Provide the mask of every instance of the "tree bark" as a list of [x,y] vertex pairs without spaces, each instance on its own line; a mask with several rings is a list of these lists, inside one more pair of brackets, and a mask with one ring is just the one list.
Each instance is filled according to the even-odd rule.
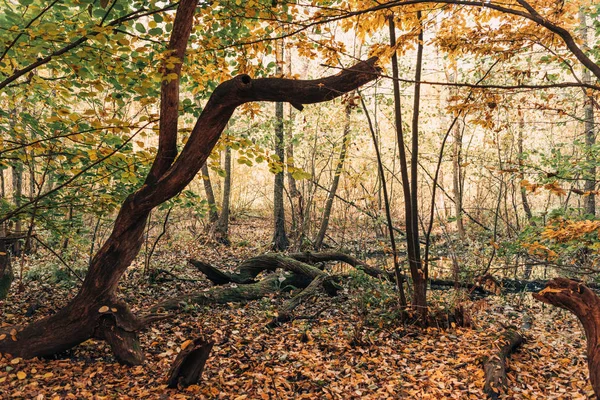
[[[108,311],[115,317],[115,325],[127,332],[135,332],[141,329],[154,318],[138,318],[132,314],[126,304],[117,298],[116,291],[119,280],[140,250],[147,217],[152,209],[176,195],[192,180],[206,160],[234,111],[239,105],[254,101],[282,101],[289,102],[300,110],[303,104],[327,101],[353,90],[377,77],[378,69],[374,67],[377,58],[373,58],[337,75],[311,81],[280,79],[252,79],[247,75],[240,75],[219,85],[214,91],[193,128],[186,144],[177,157],[178,79],[163,80],[161,88],[161,121],[157,156],[144,184],[125,200],[117,216],[112,233],[94,257],[84,282],[78,294],[62,309],[55,314],[23,327],[6,327],[0,329],[1,333],[8,333],[7,339],[0,341],[0,353],[9,353],[14,356],[27,358],[51,355],[68,349],[92,337],[98,337],[101,320]],[[182,0],[179,4],[168,49],[180,61],[172,64],[165,64],[162,70],[166,76],[175,73],[179,78],[187,44],[193,24],[196,0]]]
[[540,292],[533,294],[534,298],[540,301],[569,311],[576,315],[582,324],[587,338],[587,358],[591,384],[597,397],[600,397],[600,298],[589,288],[581,282],[563,278],[555,278],[547,283],[546,287]]
[[531,325],[531,319],[527,316],[520,332],[515,328],[507,328],[493,345],[498,348],[484,361],[483,366],[485,374],[485,380],[484,391],[490,399],[497,400],[502,394],[506,394],[507,388],[506,362],[509,356],[515,352],[525,341],[522,331],[530,329]]
[[203,337],[200,337],[193,340],[188,346],[181,350],[171,367],[167,381],[168,388],[183,388],[199,382],[206,362],[212,349],[214,342]]
[[[285,155],[284,134],[283,111],[283,102],[279,101],[275,103],[275,153],[278,158],[278,161],[282,163],[280,171],[275,174],[274,179],[274,226],[273,243],[272,248],[276,251],[285,251],[289,246],[289,241],[287,237],[285,223],[284,196],[283,198],[284,186]],[[283,62],[283,42],[279,43],[280,48],[277,57],[276,75],[280,76],[282,73],[281,63]]]
[[[584,89],[584,130],[586,161],[587,167],[584,173],[585,180],[584,187],[586,194],[584,198],[584,205],[585,213],[593,217],[596,213],[595,201],[596,173],[596,162],[595,152],[593,148],[596,142],[595,127],[595,117],[594,112],[593,97]],[[581,26],[581,35],[583,39],[583,47],[589,50],[588,26],[585,13],[581,9],[579,15]],[[594,83],[589,68],[583,67],[582,83],[586,84],[590,84]]]
[[258,282],[245,284],[238,284],[227,286],[216,286],[204,291],[178,296],[164,301],[151,308],[153,312],[183,308],[191,304],[203,306],[241,302],[242,303],[259,299],[288,288],[304,288],[308,286],[312,280],[304,275],[291,273],[283,275],[275,274],[271,274],[265,278]]
[[14,276],[11,264],[11,258],[6,241],[0,238],[0,300],[4,300],[8,295],[9,290],[12,283],[14,279]]
[[227,145],[225,152],[224,168],[225,174],[223,185],[223,197],[221,205],[221,213],[215,227],[215,239],[221,243],[228,246],[230,245],[229,232],[229,223],[230,207],[232,170],[231,159],[231,148]]
[[[392,56],[392,66],[394,101],[395,107],[394,111],[400,162],[401,175],[405,209],[407,249],[410,270],[413,283],[413,291],[412,306],[419,316],[424,325],[427,320],[427,266],[422,264],[421,259],[419,237],[417,191],[418,141],[420,87],[423,47],[423,30],[421,26],[418,36],[416,69],[412,125],[412,150],[410,164],[410,179],[402,124],[400,90],[398,78],[399,74],[397,56],[395,51]],[[394,15],[389,18],[390,45],[395,48],[396,38]],[[421,19],[421,13],[417,10],[417,17]]]
[[345,110],[345,122],[342,140],[342,145],[337,163],[335,168],[333,180],[327,197],[319,231],[315,239],[314,246],[315,250],[319,251],[321,249],[329,223],[332,208],[339,183],[340,177],[343,169],[347,151],[351,140],[350,129],[350,119],[353,103],[352,99],[347,99]]
[[209,169],[206,161],[202,166],[201,171],[203,184],[209,208],[209,224],[208,231],[218,221],[219,217],[217,206],[213,189],[209,173]]

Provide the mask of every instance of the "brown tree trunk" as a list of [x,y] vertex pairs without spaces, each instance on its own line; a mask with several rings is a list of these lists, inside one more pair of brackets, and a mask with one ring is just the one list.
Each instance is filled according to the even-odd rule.
[[[406,155],[404,136],[402,125],[400,91],[398,78],[399,74],[397,56],[395,52],[392,56],[392,68],[395,111],[395,120],[399,152],[402,183],[405,207],[407,250],[410,270],[413,283],[413,291],[412,306],[419,316],[424,325],[427,320],[427,288],[428,270],[427,265],[422,265],[419,238],[417,188],[418,146],[419,112],[420,96],[420,86],[423,50],[423,31],[421,26],[418,37],[413,111],[412,126],[412,151],[410,163],[410,179],[409,175],[409,167]],[[393,14],[389,20],[390,39],[392,48],[396,45],[396,37],[394,17]],[[421,13],[417,10],[417,18],[421,19]]]
[[11,264],[11,259],[6,240],[4,238],[0,238],[0,300],[4,300],[8,295],[9,290],[12,283],[14,279],[14,276]]
[[350,121],[351,111],[354,103],[352,99],[348,99],[346,103],[345,112],[345,122],[342,140],[342,145],[337,163],[335,168],[333,180],[329,191],[324,210],[319,231],[315,239],[314,247],[317,251],[321,249],[329,223],[331,213],[341,174],[343,170],[344,163],[351,138],[350,133]]
[[231,177],[232,173],[231,156],[231,147],[227,146],[225,150],[225,157],[224,164],[225,176],[223,184],[223,197],[221,205],[221,213],[215,227],[215,239],[221,243],[228,246],[230,245],[229,232],[229,219],[230,209],[231,187]]
[[[284,134],[283,111],[283,102],[280,101],[275,103],[275,153],[282,165],[281,170],[275,174],[274,181],[274,226],[273,243],[272,248],[276,251],[281,251],[286,250],[289,246],[289,241],[287,237],[285,225],[285,220],[284,199],[283,195],[284,189],[284,163],[285,155]],[[282,74],[283,52],[283,42],[278,44],[280,48],[277,55],[277,60],[276,75],[279,76]]]
[[[26,358],[51,355],[68,349],[92,337],[107,339],[119,361],[126,363],[142,363],[142,354],[135,333],[157,317],[151,315],[140,319],[133,315],[126,304],[116,297],[118,281],[140,250],[146,221],[151,210],[179,193],[195,176],[205,162],[234,111],[239,105],[254,101],[288,101],[300,110],[304,104],[330,100],[375,79],[379,71],[373,66],[377,59],[373,58],[337,75],[313,81],[278,79],[252,79],[247,75],[240,75],[219,85],[214,91],[193,128],[186,144],[177,157],[177,130],[179,99],[179,79],[163,80],[161,88],[160,127],[158,152],[145,183],[125,200],[117,216],[112,233],[94,257],[79,293],[62,309],[55,314],[24,327],[4,327],[0,331],[8,336],[0,342],[0,352]],[[182,0],[179,4],[172,31],[169,49],[178,60],[183,60],[195,13],[196,0]],[[164,64],[162,71],[165,76],[174,73],[180,76],[182,63]]]
[[202,177],[203,184],[209,208],[209,225],[208,227],[210,231],[212,225],[213,225],[218,221],[219,217],[215,198],[209,173],[209,169],[206,163],[204,163],[201,169]]
[[[586,194],[584,198],[585,206],[584,205],[585,213],[593,217],[596,212],[595,200],[596,176],[596,159],[593,148],[596,142],[595,127],[594,102],[593,97],[588,94],[586,89],[584,89],[584,114],[584,129],[586,160],[587,167],[584,173],[585,180],[584,187]],[[583,39],[583,47],[589,49],[588,26],[585,13],[581,9],[579,15],[581,26],[581,35]],[[593,80],[589,69],[583,67],[583,71],[582,82],[586,84],[593,84]]]
[[537,293],[533,294],[534,298],[545,303],[573,312],[582,323],[587,339],[587,357],[591,384],[597,397],[600,397],[600,298],[590,289],[581,282],[563,278],[555,278],[547,283],[546,288]]

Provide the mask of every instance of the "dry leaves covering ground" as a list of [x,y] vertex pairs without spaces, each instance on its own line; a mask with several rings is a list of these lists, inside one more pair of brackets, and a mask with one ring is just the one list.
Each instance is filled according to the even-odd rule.
[[[471,329],[429,330],[390,325],[381,318],[381,326],[365,323],[351,290],[336,298],[318,299],[297,312],[301,315],[327,307],[316,320],[298,320],[270,331],[264,327],[286,294],[249,303],[197,308],[190,307],[173,319],[157,324],[141,336],[147,359],[144,365],[124,368],[115,362],[107,346],[102,342],[90,340],[52,360],[0,358],[0,398],[5,399],[342,399],[482,399],[484,379],[480,361],[489,353],[503,325],[518,325],[525,312],[534,317],[533,328],[527,332],[529,339],[521,351],[511,358],[509,368],[510,392],[506,398],[523,399],[589,399],[594,395],[587,379],[584,336],[578,322],[568,313],[536,303],[529,295],[490,299],[465,303],[472,312],[475,326]],[[174,271],[180,275],[201,280],[197,282],[170,281],[151,285],[135,271],[122,282],[122,296],[137,310],[144,310],[164,298],[210,286],[192,267],[185,266],[185,259],[192,255],[218,264],[234,266],[237,259],[259,254],[263,249],[246,247],[212,250],[200,244],[191,247],[189,243],[158,256],[160,267],[167,268],[180,264]],[[170,365],[184,342],[202,332],[210,333],[216,342],[206,367],[201,384],[179,391],[166,388],[165,381]],[[32,320],[24,315],[30,304],[39,300],[43,305],[32,318],[50,314],[62,306],[77,291],[42,282],[27,282],[26,292],[13,294],[0,307],[2,324],[21,324]],[[443,302],[448,294],[437,293],[437,302]],[[378,316],[372,314],[368,319],[376,321]]]

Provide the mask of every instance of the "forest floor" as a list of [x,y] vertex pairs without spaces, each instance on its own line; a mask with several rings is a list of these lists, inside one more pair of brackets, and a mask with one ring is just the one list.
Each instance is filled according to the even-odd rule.
[[[158,322],[140,336],[146,355],[145,364],[135,367],[125,367],[116,363],[107,345],[102,341],[90,340],[52,359],[24,359],[0,357],[0,399],[333,399],[483,399],[484,376],[481,360],[493,350],[504,327],[511,325],[520,326],[524,315],[533,316],[533,327],[526,332],[527,342],[510,359],[508,366],[509,392],[505,399],[594,399],[588,375],[585,353],[585,337],[577,320],[570,313],[534,301],[529,293],[461,302],[474,321],[472,328],[425,329],[397,324],[389,310],[389,301],[376,287],[366,291],[352,285],[335,298],[320,298],[296,311],[302,316],[324,309],[315,320],[299,319],[271,330],[265,327],[278,307],[290,294],[280,294],[246,304],[231,304],[207,307],[188,307],[172,319]],[[194,282],[175,280],[152,283],[142,276],[143,260],[136,263],[122,282],[121,294],[135,311],[142,312],[161,301],[179,294],[200,291],[211,286],[186,260],[193,257],[224,267],[234,267],[238,261],[265,252],[265,248],[247,244],[268,243],[268,234],[244,227],[249,237],[229,248],[197,243],[176,242],[154,257],[153,266],[173,271],[178,276],[199,280]],[[0,304],[1,324],[23,324],[56,311],[77,292],[76,283],[52,282],[48,275],[24,273],[37,279],[24,281],[25,290],[19,293],[16,281],[8,299]],[[180,390],[166,388],[166,379],[171,364],[184,343],[201,334],[210,335],[215,343],[200,384]],[[432,292],[434,307],[455,303],[451,292]],[[30,259],[25,265],[26,273],[50,261],[43,259]],[[31,317],[25,316],[29,307],[37,302],[41,305]]]

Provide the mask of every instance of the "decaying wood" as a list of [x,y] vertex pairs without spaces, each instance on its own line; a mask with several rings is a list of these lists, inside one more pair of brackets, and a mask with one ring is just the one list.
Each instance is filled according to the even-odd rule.
[[[117,216],[111,234],[93,258],[87,274],[79,292],[66,306],[55,314],[27,325],[15,335],[10,335],[13,327],[0,328],[0,334],[6,333],[9,339],[0,340],[0,353],[26,358],[51,355],[68,349],[94,336],[105,316],[100,310],[116,308],[115,316],[118,326],[130,333],[143,328],[143,322],[135,316],[119,301],[116,293],[120,278],[138,254],[143,242],[145,226],[151,210],[181,192],[194,178],[208,157],[236,108],[246,103],[258,101],[288,102],[301,109],[303,105],[331,100],[353,90],[377,78],[379,70],[375,65],[376,57],[360,63],[335,75],[315,80],[299,80],[276,78],[253,79],[247,75],[240,75],[219,85],[212,94],[191,132],[189,138],[181,152],[177,153],[179,93],[179,80],[187,44],[193,24],[197,0],[181,0],[174,20],[171,38],[167,50],[177,62],[165,63],[161,70],[164,75],[176,75],[177,79],[163,79],[161,87],[160,128],[157,155],[144,184],[125,200]],[[132,348],[139,345],[134,337],[131,344]]]
[[212,349],[214,342],[203,337],[200,337],[195,339],[183,349],[180,352],[173,363],[168,375],[167,384],[169,388],[186,387],[199,382],[206,362]]
[[561,278],[555,278],[547,283],[546,287],[538,293],[534,293],[533,297],[539,301],[559,307],[569,311],[576,315],[582,324],[587,338],[587,355],[590,380],[596,396],[600,398],[600,297],[589,288],[581,282],[569,279]]
[[520,332],[517,328],[511,327],[507,328],[502,332],[494,343],[495,351],[484,361],[483,366],[485,374],[485,382],[484,391],[490,399],[497,400],[501,395],[506,393],[507,387],[506,364],[507,358],[519,348],[523,344],[525,340],[522,332],[531,328],[531,318],[526,316]]
[[314,277],[319,275],[310,264],[336,261],[343,262],[360,270],[373,277],[390,279],[394,278],[393,272],[386,271],[370,265],[350,255],[339,252],[324,252],[318,253],[304,252],[302,253],[292,253],[287,255],[277,254],[267,254],[251,258],[238,265],[234,272],[230,273],[221,270],[207,263],[198,260],[190,259],[189,262],[194,266],[216,285],[221,285],[229,283],[245,284],[255,282],[255,278],[262,272],[267,271],[274,271],[279,268]]
[[264,279],[258,282],[247,284],[233,284],[229,286],[219,286],[213,287],[207,290],[179,296],[166,300],[152,307],[152,311],[180,309],[190,305],[204,305],[246,302],[259,299],[274,293],[292,288],[305,288],[311,283],[312,279],[303,275],[293,274],[271,274]]

